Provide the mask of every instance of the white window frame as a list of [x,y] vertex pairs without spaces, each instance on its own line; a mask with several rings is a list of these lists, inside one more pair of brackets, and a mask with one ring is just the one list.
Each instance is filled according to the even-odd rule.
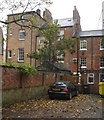
[[[24,48],[18,48],[18,62],[24,62]],[[20,52],[20,50],[21,50],[21,51]],[[23,51],[22,52],[22,50],[23,50]]]
[[[87,68],[87,59],[84,57],[82,57],[81,59],[80,57],[80,62],[81,68]],[[82,60],[83,58],[83,63],[82,65]]]
[[[90,84],[94,84],[94,73],[88,73],[87,76],[87,83]],[[90,83],[89,78],[92,78],[93,81],[91,82]]]
[[[104,66],[101,65],[102,64],[104,64],[104,58],[104,57],[101,57],[99,61],[100,61],[100,68],[101,70],[102,68],[103,70]],[[101,59],[103,59],[103,62],[102,60],[103,63],[101,63]]]
[[58,41],[59,41],[64,38],[64,30],[59,30],[59,36]]
[[20,29],[19,32],[19,40],[25,40],[25,30],[24,29]]
[[[80,41],[80,50],[87,50],[87,40],[83,39],[81,40]],[[84,46],[85,46],[85,47],[84,48]]]
[[37,51],[40,47],[41,49],[44,45],[45,38],[43,37],[39,37],[41,36],[37,37],[37,46],[36,44]]
[[100,50],[104,50],[104,45],[102,45],[102,37],[100,40]]
[[58,54],[57,59],[59,63],[64,63],[64,58],[63,54],[59,55]]
[[9,35],[12,36],[14,31],[14,29],[10,28],[9,31]]
[[8,50],[8,58],[12,58],[12,51],[10,50]]
[[59,53],[58,55],[59,51],[57,51],[57,59],[58,63],[64,63],[64,55],[62,54],[59,55]]

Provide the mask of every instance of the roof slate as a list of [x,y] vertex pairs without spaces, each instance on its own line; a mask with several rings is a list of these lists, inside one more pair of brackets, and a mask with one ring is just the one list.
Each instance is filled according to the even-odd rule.
[[63,18],[65,19],[60,19],[54,20],[58,22],[60,28],[61,27],[70,27],[74,25],[74,23],[73,18]]
[[100,36],[98,37],[103,36],[104,36],[104,30],[91,30],[87,31],[80,31],[79,34],[76,35],[79,35],[81,37],[95,37]]

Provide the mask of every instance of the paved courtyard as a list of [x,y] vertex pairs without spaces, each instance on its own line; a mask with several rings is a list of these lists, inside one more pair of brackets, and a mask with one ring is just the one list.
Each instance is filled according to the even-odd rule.
[[70,100],[58,100],[60,99],[55,100],[51,100],[46,96],[40,99],[36,100],[30,100],[20,103],[15,104],[8,107],[3,107],[2,112],[3,119],[4,118],[44,118],[42,119],[49,118],[104,118],[104,98],[102,98],[98,95],[84,94],[79,94],[78,96],[73,98]]

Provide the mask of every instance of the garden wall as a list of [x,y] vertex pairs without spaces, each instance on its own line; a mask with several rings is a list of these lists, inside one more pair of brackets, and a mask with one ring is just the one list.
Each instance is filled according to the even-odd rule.
[[[18,68],[12,67],[1,66],[0,69],[1,73],[0,82],[0,92],[2,92],[2,103],[5,104],[11,104],[17,102],[18,102],[29,99],[37,98],[47,94],[47,89],[49,85],[50,84],[54,82],[54,81],[65,80],[72,82],[78,86],[81,94],[82,92],[83,94],[83,84],[78,85],[77,83],[78,81],[78,76],[72,75],[67,75],[57,74],[49,72],[38,72],[33,75],[23,76],[21,78],[21,76],[20,72]],[[89,85],[88,88],[89,93],[99,94],[99,88],[98,84],[99,80],[98,81],[99,77],[98,74],[100,73],[95,73],[95,81],[93,85]],[[87,81],[87,74],[83,74],[81,79],[82,83],[86,83]]]
[[15,103],[30,99],[38,98],[42,96],[47,94],[47,90],[49,85],[50,84],[57,80],[57,82],[60,78],[60,75],[57,74],[57,78],[56,75],[54,73],[44,72],[46,73],[40,72],[38,72],[33,75],[23,76],[21,78],[21,76],[20,72],[18,68],[12,67],[1,66],[0,68],[1,74],[2,72],[1,79],[3,80],[0,80],[1,84],[0,88],[0,92],[2,92],[2,105],[6,105]]
[[8,105],[24,101],[31,99],[34,99],[39,98],[46,95],[47,93],[48,86],[39,86],[35,87],[26,88],[12,89],[4,89],[2,92],[2,105]]
[[[22,88],[22,87],[24,88],[37,86],[46,85],[51,83],[55,81],[56,80],[55,75],[54,73],[44,72],[46,73],[40,72],[38,72],[33,75],[23,76],[21,76],[21,75],[18,68],[12,67],[7,67],[3,66],[2,68],[1,66],[2,72],[2,88],[5,89],[18,88]],[[59,79],[59,75],[57,75],[57,80]]]

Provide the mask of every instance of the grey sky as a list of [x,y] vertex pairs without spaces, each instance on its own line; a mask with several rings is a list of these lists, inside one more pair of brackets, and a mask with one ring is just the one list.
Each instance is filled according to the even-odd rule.
[[73,13],[74,6],[76,6],[79,12],[81,19],[82,30],[92,30],[101,29],[102,27],[101,23],[102,21],[101,15],[102,9],[102,3],[104,0],[53,0],[53,4],[51,5],[50,10],[52,13],[54,19],[61,18],[68,18],[72,17]]

